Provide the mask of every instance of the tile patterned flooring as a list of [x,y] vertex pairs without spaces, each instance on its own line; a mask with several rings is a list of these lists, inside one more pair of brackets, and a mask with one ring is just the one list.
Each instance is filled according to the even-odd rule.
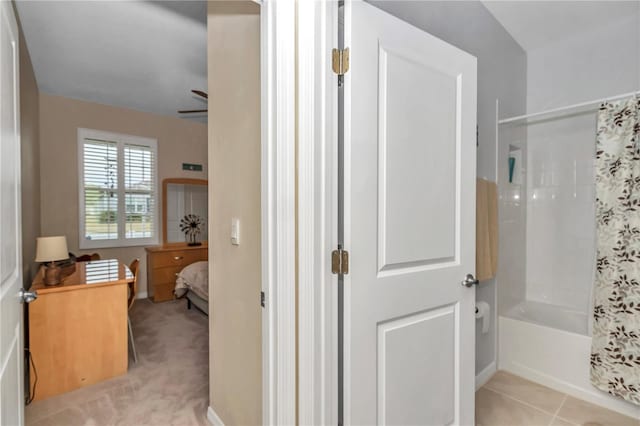
[[508,373],[499,370],[488,383],[476,392],[476,426],[575,426],[579,425],[590,426],[640,426],[640,419],[634,419],[575,398]]

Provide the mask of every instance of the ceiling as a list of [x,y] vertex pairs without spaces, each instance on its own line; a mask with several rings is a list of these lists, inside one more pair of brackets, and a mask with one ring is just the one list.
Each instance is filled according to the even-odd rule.
[[533,50],[558,41],[563,40],[600,27],[610,25],[615,22],[630,17],[640,18],[640,1],[482,1],[485,6],[520,45],[526,51]]
[[[178,109],[204,109],[207,105],[202,99],[190,93],[191,89],[207,90],[207,54],[206,1],[31,1],[17,0],[17,6],[39,89],[45,93],[176,117]],[[206,113],[189,117],[206,123]]]
[[[202,99],[190,93],[191,89],[207,90],[207,55],[206,1],[113,1],[41,1],[17,0],[17,7],[40,90],[46,93],[175,117],[177,109],[203,109],[206,105]],[[640,1],[482,1],[486,7],[525,50],[529,51],[632,16],[640,18]],[[182,116],[206,123],[206,114]]]

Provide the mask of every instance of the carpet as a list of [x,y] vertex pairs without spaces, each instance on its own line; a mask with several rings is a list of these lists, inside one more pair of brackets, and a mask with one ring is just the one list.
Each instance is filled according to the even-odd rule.
[[208,385],[208,318],[196,309],[186,310],[186,299],[156,304],[146,299],[136,301],[130,313],[138,356],[138,364],[133,363],[132,354],[129,358],[129,370],[126,375],[54,397],[35,402],[26,407],[26,426],[45,426],[162,425],[209,425],[206,416],[209,392]]

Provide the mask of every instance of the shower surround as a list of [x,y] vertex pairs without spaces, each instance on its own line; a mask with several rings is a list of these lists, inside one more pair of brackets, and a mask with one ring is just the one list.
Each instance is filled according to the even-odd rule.
[[[521,376],[577,397],[631,416],[640,417],[640,409],[634,405],[600,391],[590,384],[591,322],[592,294],[596,248],[595,221],[595,179],[594,170],[596,121],[594,111],[531,123],[500,127],[498,143],[498,159],[500,250],[498,274],[498,327],[499,331],[498,368]],[[508,157],[517,151],[522,159],[521,175],[509,182]]]

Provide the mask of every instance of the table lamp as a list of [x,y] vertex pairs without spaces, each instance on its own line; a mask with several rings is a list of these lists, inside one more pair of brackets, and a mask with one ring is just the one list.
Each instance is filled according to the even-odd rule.
[[61,283],[61,268],[55,264],[55,261],[61,260],[69,258],[66,237],[64,236],[56,236],[52,237],[41,237],[37,238],[37,248],[35,261],[41,263],[46,262],[50,262],[49,265],[45,265],[44,278],[44,284],[48,286],[57,285]]

